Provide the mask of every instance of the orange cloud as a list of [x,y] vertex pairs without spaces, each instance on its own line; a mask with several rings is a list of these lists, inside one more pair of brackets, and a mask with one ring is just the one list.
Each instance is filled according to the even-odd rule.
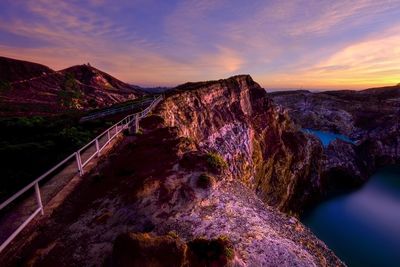
[[394,27],[381,35],[372,37],[366,40],[354,43],[340,50],[311,67],[300,70],[287,73],[281,73],[269,75],[267,74],[259,78],[261,82],[271,87],[291,87],[298,88],[302,87],[321,88],[339,88],[362,89],[369,87],[392,85],[400,82],[400,46],[400,27]]

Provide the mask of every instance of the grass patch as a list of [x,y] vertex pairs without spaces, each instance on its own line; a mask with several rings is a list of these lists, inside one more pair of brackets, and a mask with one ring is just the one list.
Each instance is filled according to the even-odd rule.
[[223,157],[219,154],[214,152],[210,152],[206,154],[207,158],[207,162],[210,167],[218,170],[225,169],[229,166],[227,164]]

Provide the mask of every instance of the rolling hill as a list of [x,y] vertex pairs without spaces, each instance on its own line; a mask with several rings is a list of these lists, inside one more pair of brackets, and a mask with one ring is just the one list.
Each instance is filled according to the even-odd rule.
[[47,67],[39,64],[30,62],[1,57],[0,60],[0,116],[48,115],[61,113],[73,110],[85,110],[96,108],[106,107],[121,102],[134,99],[144,95],[145,93],[137,89],[137,87],[125,83],[108,74],[89,65],[76,65],[60,71],[54,71]]

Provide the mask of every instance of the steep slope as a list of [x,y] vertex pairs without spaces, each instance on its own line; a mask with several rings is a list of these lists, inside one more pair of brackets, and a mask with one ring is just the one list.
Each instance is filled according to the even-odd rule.
[[[248,76],[238,76],[230,79],[213,82],[191,83],[180,86],[176,90],[177,94],[173,95],[164,102],[162,113],[168,125],[179,128],[180,135],[196,140],[202,148],[220,153],[227,161],[233,175],[255,190],[266,203],[285,211],[298,211],[319,186],[318,174],[319,168],[318,161],[313,160],[321,155],[322,150],[317,140],[297,130],[288,117],[280,108],[275,106],[262,88]],[[297,195],[297,188],[301,193]]]
[[48,67],[43,65],[26,61],[19,60],[3,57],[0,56],[0,81],[5,82],[13,82],[17,81],[30,79],[36,77],[41,76],[45,74],[53,73],[54,71]]
[[[6,266],[29,264],[33,266],[120,266],[140,249],[151,249],[153,257],[163,257],[154,253],[165,251],[160,242],[174,243],[170,236],[177,236],[185,242],[209,242],[220,239],[229,241],[233,248],[224,254],[230,259],[226,264],[213,266],[337,266],[344,265],[322,242],[317,239],[296,219],[280,212],[277,208],[287,210],[305,200],[304,195],[313,190],[313,155],[319,153],[319,147],[291,126],[290,120],[275,107],[262,88],[248,76],[237,76],[229,79],[200,84],[191,84],[190,88],[180,87],[169,95],[156,109],[153,115],[141,121],[142,134],[126,138],[110,157],[94,171],[82,179],[80,184],[59,208],[21,237],[3,258]],[[121,235],[128,232],[150,233],[139,241],[137,234]],[[169,235],[170,237],[150,238],[154,235]],[[142,266],[151,266],[152,261],[142,262]],[[205,255],[200,253],[194,257],[204,259]]]
[[15,81],[4,84],[0,93],[0,116],[6,116],[37,115],[49,115],[64,112],[70,110],[85,110],[93,108],[105,107],[110,105],[142,96],[144,93],[131,86],[120,81],[115,78],[88,65],[79,65],[64,70],[52,72],[43,72],[33,78],[25,79],[23,75],[19,78],[14,76]]

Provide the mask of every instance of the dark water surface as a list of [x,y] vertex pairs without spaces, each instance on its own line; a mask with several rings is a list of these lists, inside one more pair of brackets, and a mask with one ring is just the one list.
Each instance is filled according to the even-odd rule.
[[367,183],[360,189],[356,191],[330,199],[320,204],[315,208],[304,215],[302,221],[306,225],[322,240],[349,266],[360,266],[364,267],[371,266],[400,266],[400,166],[394,166],[381,169],[375,173]]

